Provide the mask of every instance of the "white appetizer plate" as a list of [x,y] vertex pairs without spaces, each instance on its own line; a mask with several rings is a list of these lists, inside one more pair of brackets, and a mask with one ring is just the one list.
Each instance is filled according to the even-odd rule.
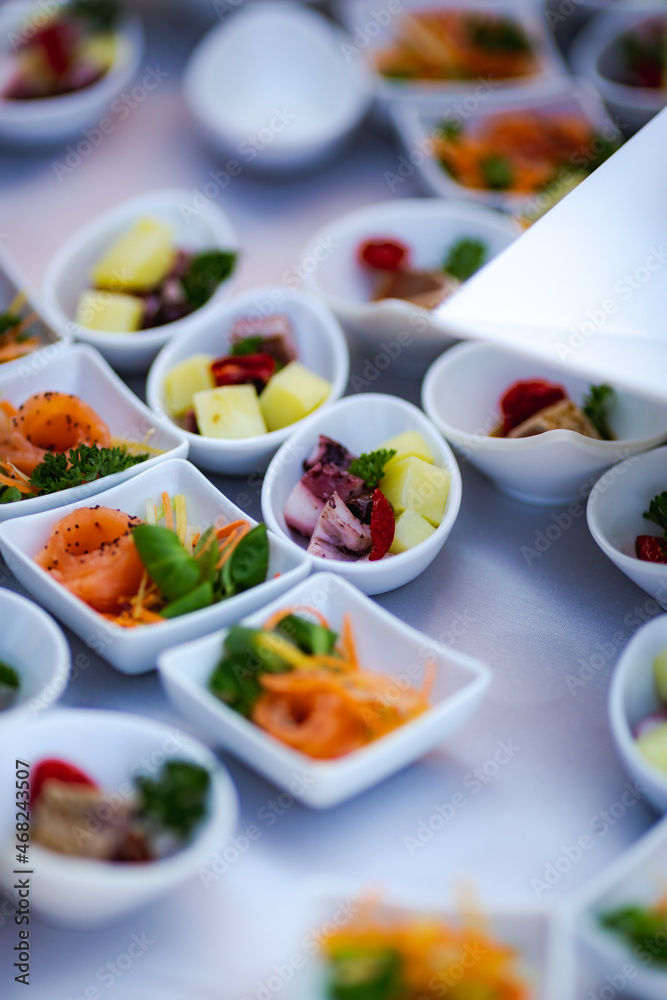
[[42,289],[46,317],[57,330],[96,347],[113,366],[125,370],[141,370],[146,368],[159,349],[172,337],[184,331],[194,331],[200,323],[214,313],[233,287],[236,270],[219,286],[207,303],[184,318],[155,328],[130,333],[94,331],[74,322],[80,292],[90,287],[90,274],[92,267],[110,245],[143,217],[156,218],[172,227],[175,247],[192,252],[219,250],[238,251],[238,239],[226,215],[219,206],[208,200],[203,210],[193,207],[192,192],[184,189],[162,189],[148,192],[118,204],[92,220],[65,241],[50,262],[45,273]]
[[667,645],[667,615],[663,615],[641,627],[624,650],[615,668],[609,693],[609,713],[611,729],[617,749],[628,772],[637,786],[661,813],[667,813],[667,771],[662,771],[650,762],[639,749],[633,734],[639,723],[659,710],[662,705],[655,686],[653,663],[656,657]]
[[194,332],[185,331],[164,347],[150,368],[147,384],[147,399],[151,408],[165,420],[174,423],[168,415],[165,391],[165,379],[170,370],[176,365],[196,353],[212,354],[216,359],[228,353],[232,326],[239,317],[257,319],[273,315],[284,315],[289,319],[299,360],[307,367],[331,383],[331,393],[314,413],[291,425],[264,435],[240,439],[216,439],[179,430],[189,442],[189,458],[199,466],[211,471],[239,475],[262,471],[279,446],[295,431],[340,397],[346,388],[349,372],[349,359],[346,341],[338,323],[326,306],[309,294],[275,287],[267,287],[252,290],[229,299]]
[[[651,962],[649,949],[641,948],[638,954],[636,946],[625,944],[621,936],[600,926],[599,915],[626,906],[651,906],[663,898],[667,889],[667,819],[655,826],[579,894],[573,900],[577,931],[596,955],[601,972],[616,975],[617,982],[625,980],[618,995],[622,995],[627,984],[627,995],[640,1000],[663,1000],[667,992],[667,968]],[[608,977],[604,983],[611,998],[611,988],[617,994]]]
[[[490,681],[490,670],[477,660],[443,646],[394,617],[340,577],[329,573],[316,573],[261,610],[244,620],[243,624],[260,628],[272,613],[284,608],[314,607],[326,617],[334,630],[340,633],[344,615],[349,614],[360,663],[369,670],[391,675],[401,683],[420,688],[429,658],[435,661],[437,672],[432,694],[432,707],[422,715],[362,749],[332,761],[315,760],[277,740],[217,699],[207,688],[208,680],[221,655],[225,632],[218,632],[190,644],[163,652],[159,659],[160,676],[176,708],[211,742],[226,748],[256,770],[312,808],[328,808],[351,798],[409,764],[446,739],[468,719],[478,705]],[[388,681],[386,697],[390,703],[393,681]]]
[[461,475],[452,452],[431,423],[417,407],[397,397],[383,394],[359,394],[341,400],[291,436],[277,452],[267,470],[262,489],[262,510],[267,526],[287,540],[292,550],[304,553],[309,542],[287,527],[284,516],[285,505],[294,487],[303,474],[302,464],[322,434],[340,442],[355,455],[372,452],[388,439],[406,431],[414,430],[420,433],[434,456],[435,464],[450,472],[451,479],[442,522],[431,536],[410,550],[372,562],[368,561],[349,562],[324,559],[318,556],[307,556],[312,569],[329,571],[343,576],[366,594],[376,594],[395,589],[413,580],[431,564],[440,551],[452,529],[460,508],[462,492]]
[[667,489],[667,447],[662,447],[622,461],[607,471],[595,485],[590,495],[587,510],[588,526],[596,542],[613,563],[635,583],[656,599],[661,606],[667,608],[667,565],[639,560],[635,555],[635,542],[638,535],[645,534],[663,537],[658,526],[642,517],[654,497]]
[[[141,64],[144,42],[143,30],[140,18],[134,13],[123,16],[116,30],[116,55],[110,70],[96,83],[73,93],[44,99],[28,100],[12,100],[0,97],[0,141],[18,145],[47,145],[65,141],[82,133],[86,126],[96,125],[109,111],[113,101],[131,83]],[[27,36],[46,22],[49,5],[31,0],[13,0],[0,8],[0,64],[7,66],[11,58],[14,36]],[[0,75],[3,87],[8,74],[0,68]]]
[[188,446],[184,434],[170,422],[153,413],[122,381],[95,350],[85,345],[71,345],[40,366],[36,357],[34,365],[5,373],[0,370],[0,398],[9,402],[17,408],[34,394],[44,392],[63,392],[79,396],[92,407],[109,428],[112,437],[135,443],[145,443],[162,452],[126,470],[76,487],[46,495],[0,505],[0,521],[54,509],[104,491],[172,458],[186,457]]
[[206,529],[222,514],[230,521],[245,517],[252,525],[256,523],[212,485],[193,465],[178,458],[150,469],[100,495],[81,500],[60,509],[13,520],[0,525],[0,549],[10,569],[33,596],[81,637],[83,641],[123,673],[132,674],[144,672],[155,667],[157,654],[169,646],[189,640],[213,629],[229,625],[279,595],[308,574],[309,562],[302,553],[293,551],[285,541],[269,534],[270,558],[266,581],[258,586],[212,606],[157,624],[127,629],[112,623],[72,594],[33,560],[46,542],[54,525],[73,510],[98,504],[144,518],[147,499],[158,500],[164,490],[172,496],[181,493],[185,495],[189,522]]
[[[236,825],[238,810],[236,791],[228,774],[211,752],[195,739],[173,727],[136,714],[78,708],[73,710],[56,710],[25,727],[0,736],[3,757],[0,774],[5,801],[15,800],[14,780],[19,760],[34,766],[42,759],[60,758],[79,767],[111,795],[127,796],[134,775],[154,776],[168,759],[186,760],[204,766],[211,775],[208,813],[194,832],[192,841],[171,856],[143,864],[125,864],[65,856],[32,842],[28,854],[34,874],[30,876],[30,908],[49,924],[81,930],[120,922],[131,913],[174,891],[198,872],[225,843]],[[2,879],[9,894],[17,877],[11,874],[16,852],[15,811],[6,809],[0,821],[0,850],[4,862]]]
[[184,95],[190,111],[209,144],[224,156],[232,155],[242,167],[272,171],[289,171],[312,167],[334,155],[350,137],[371,104],[372,84],[363,62],[345,59],[346,36],[318,12],[284,0],[265,0],[243,6],[206,35],[189,60],[184,79]]
[[[428,270],[441,268],[450,247],[462,238],[479,239],[488,246],[488,261],[500,253],[520,234],[516,225],[502,214],[468,202],[434,198],[426,199],[401,198],[364,207],[334,219],[313,236],[303,252],[301,266],[308,275],[306,286],[322,299],[351,333],[379,352],[369,360],[378,367],[392,364],[397,370],[426,365],[453,342],[432,320],[432,311],[398,299],[370,300],[376,275],[358,262],[358,248],[369,239],[386,238],[400,241],[410,248],[410,266]],[[322,247],[334,247],[331,253],[324,253]]]
[[19,675],[20,685],[13,707],[0,712],[0,732],[8,725],[16,723],[25,724],[56,701],[67,686],[71,663],[71,654],[69,646],[62,631],[51,617],[31,600],[3,587],[0,591],[0,661],[15,670]]
[[429,417],[447,439],[477,468],[492,479],[500,490],[518,499],[537,504],[563,504],[575,500],[584,501],[600,473],[623,458],[656,446],[667,439],[667,404],[661,404],[618,390],[614,408],[610,413],[610,423],[618,439],[610,441],[595,440],[569,430],[558,430],[520,439],[499,438],[489,436],[500,422],[499,400],[506,390],[517,380],[544,379],[564,386],[570,398],[579,405],[591,384],[585,379],[486,343],[469,343],[455,346],[431,366],[423,383],[422,402]]

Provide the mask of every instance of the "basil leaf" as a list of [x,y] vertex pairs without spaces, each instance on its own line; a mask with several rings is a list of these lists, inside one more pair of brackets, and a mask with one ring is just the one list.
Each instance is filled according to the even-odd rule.
[[200,566],[195,558],[189,554],[171,529],[158,525],[140,524],[133,529],[133,538],[140,557],[151,579],[169,602],[186,595],[201,582]]
[[222,583],[227,597],[247,590],[265,581],[268,570],[269,558],[269,546],[266,525],[260,524],[252,529],[241,541],[223,567],[222,574]]
[[14,690],[18,690],[20,686],[20,681],[18,673],[11,667],[2,661],[0,661],[0,687],[6,687]]
[[194,557],[197,561],[202,579],[212,582],[214,578],[216,565],[220,556],[220,550],[218,541],[215,532],[215,528],[210,527],[203,534],[198,541],[194,549]]
[[170,619],[196,611],[209,606],[213,603],[213,590],[211,582],[207,580],[201,583],[183,596],[178,598],[167,605],[160,613],[164,617]]
[[188,270],[181,280],[187,298],[193,310],[202,307],[211,297],[217,288],[233,271],[238,257],[237,252],[215,251],[207,251],[196,255],[192,259]]
[[19,325],[21,321],[21,317],[6,311],[5,313],[0,314],[0,334],[4,333]]
[[320,624],[314,623],[296,615],[290,614],[281,619],[277,626],[277,631],[287,638],[306,654],[319,655],[327,655],[331,654],[338,636],[334,631]]
[[3,487],[0,487],[0,504],[10,503],[22,500],[22,495],[20,491],[17,487],[12,487],[7,486]]

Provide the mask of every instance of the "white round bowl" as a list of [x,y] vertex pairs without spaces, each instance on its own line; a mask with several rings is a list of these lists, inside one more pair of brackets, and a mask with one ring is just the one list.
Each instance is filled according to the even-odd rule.
[[[212,753],[194,738],[166,724],[135,714],[87,709],[56,710],[36,722],[0,737],[3,760],[0,773],[6,802],[14,799],[15,760],[36,764],[42,759],[57,757],[78,766],[110,794],[119,794],[135,773],[156,773],[167,759],[185,759],[205,767],[211,775],[208,815],[196,829],[193,840],[173,855],[146,864],[112,863],[62,855],[33,843],[29,849],[29,859],[36,874],[31,879],[31,909],[45,921],[58,926],[85,929],[121,921],[128,913],[150,904],[182,885],[209,861],[235,829],[238,811],[237,798],[231,778]],[[15,810],[5,810],[0,821],[0,849],[4,862],[2,878],[9,894],[16,877],[11,873],[16,852]]]
[[13,668],[19,674],[20,686],[16,701],[11,708],[0,712],[0,732],[7,724],[19,722],[23,724],[28,721],[57,700],[67,686],[71,663],[70,649],[63,633],[54,620],[33,601],[3,587],[0,591],[0,619],[2,626],[0,633],[0,661]]
[[421,434],[434,456],[435,464],[451,472],[451,480],[442,523],[431,536],[410,550],[375,561],[343,562],[309,555],[313,571],[327,571],[339,574],[368,595],[383,593],[400,587],[414,579],[430,565],[439,553],[452,529],[460,508],[462,493],[461,475],[453,454],[431,423],[417,407],[397,397],[383,394],[359,394],[342,399],[318,415],[317,419],[295,432],[278,451],[269,466],[263,483],[261,500],[263,517],[268,527],[289,541],[295,550],[303,552],[309,543],[287,527],[284,516],[285,504],[293,488],[303,474],[302,464],[321,433],[338,441],[355,454],[373,451],[387,439],[408,430],[416,430]]
[[[400,240],[411,249],[411,265],[424,269],[437,269],[442,266],[448,249],[460,239],[468,237],[482,240],[489,248],[489,260],[501,252],[519,236],[519,228],[506,216],[482,206],[461,201],[413,198],[381,202],[345,214],[333,220],[312,237],[302,254],[302,270],[310,273],[305,285],[323,300],[351,333],[376,350],[385,352],[401,369],[427,365],[454,341],[442,330],[442,320],[437,326],[433,321],[434,312],[398,299],[370,301],[374,274],[358,262],[358,246],[369,239],[385,237]],[[334,249],[323,255],[322,247]]]
[[[82,130],[104,118],[115,98],[130,84],[138,70],[143,56],[144,36],[140,18],[134,13],[123,17],[116,31],[117,46],[115,60],[110,70],[95,84],[73,93],[45,99],[15,101],[0,98],[0,141],[21,145],[46,145],[60,142],[79,135],[85,138]],[[0,53],[4,55],[11,52],[12,35],[20,33],[22,22],[31,16],[43,18],[45,4],[31,0],[13,0],[0,8]]]
[[667,448],[663,447],[629,458],[608,470],[595,485],[590,495],[587,510],[588,526],[595,540],[602,550],[621,571],[655,599],[661,606],[667,609],[667,564],[652,563],[638,559],[634,554],[636,537],[641,534],[661,535],[659,527],[643,517],[652,499],[667,488]]
[[614,9],[593,19],[582,31],[573,44],[570,55],[575,72],[591,81],[623,129],[632,132],[637,131],[667,104],[667,90],[632,86],[619,82],[615,78],[622,73],[620,38],[628,32],[639,28],[647,22],[658,19],[664,22],[667,18],[667,9],[664,5],[643,1],[618,10]]
[[350,136],[367,111],[372,99],[372,82],[362,62],[349,62],[342,53],[346,35],[320,14],[293,2],[278,0],[259,0],[230,15],[204,38],[191,57],[184,76],[184,98],[205,139],[222,155],[234,157],[240,169],[249,168],[270,171],[288,171],[310,168],[333,156]]
[[667,614],[659,617],[641,627],[624,650],[615,668],[609,692],[609,715],[611,730],[617,749],[626,769],[637,786],[660,813],[667,813],[667,772],[662,771],[649,761],[639,749],[633,731],[641,721],[660,709],[662,705],[655,688],[653,662],[658,653],[667,646]]
[[629,455],[646,450],[667,439],[667,406],[619,390],[612,421],[619,439],[611,441],[595,440],[568,430],[557,430],[521,439],[497,438],[489,435],[500,423],[499,399],[516,380],[542,378],[563,385],[574,402],[580,403],[591,382],[582,378],[486,343],[466,343],[454,347],[431,366],[423,382],[422,401],[425,411],[444,436],[477,468],[491,479],[500,490],[517,499],[533,504],[560,505],[576,500],[584,501],[600,472]]
[[175,247],[196,252],[211,249],[238,250],[238,239],[225,213],[211,201],[200,211],[192,208],[192,192],[181,189],[164,189],[147,192],[119,204],[93,219],[67,240],[53,257],[46,270],[42,288],[43,303],[46,317],[56,330],[96,347],[112,366],[124,370],[143,370],[169,339],[180,333],[191,332],[216,311],[233,287],[236,269],[217,289],[207,303],[188,316],[156,328],[132,333],[103,332],[91,330],[74,322],[79,294],[90,286],[90,272],[95,262],[109,246],[143,216],[154,217],[172,226]]
[[193,332],[185,331],[163,348],[150,369],[147,384],[147,400],[152,409],[163,418],[170,419],[165,396],[165,377],[174,366],[195,353],[207,353],[219,358],[228,352],[231,328],[237,318],[286,315],[291,322],[299,360],[307,367],[330,382],[332,387],[329,397],[311,414],[291,425],[260,436],[231,440],[214,439],[178,429],[189,442],[189,458],[197,465],[210,471],[238,475],[263,471],[278,448],[296,429],[309,424],[343,394],[349,377],[349,358],[346,341],[338,323],[325,306],[310,294],[265,286],[233,297],[207,318],[205,324]]

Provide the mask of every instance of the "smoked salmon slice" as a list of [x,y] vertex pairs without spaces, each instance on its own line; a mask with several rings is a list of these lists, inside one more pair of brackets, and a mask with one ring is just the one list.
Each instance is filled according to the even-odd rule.
[[18,409],[14,415],[0,422],[0,461],[9,462],[26,475],[31,475],[35,468],[43,459],[46,452],[66,452],[83,444],[109,448],[111,444],[111,435],[107,425],[88,404],[75,395],[57,392],[42,392],[29,397]]

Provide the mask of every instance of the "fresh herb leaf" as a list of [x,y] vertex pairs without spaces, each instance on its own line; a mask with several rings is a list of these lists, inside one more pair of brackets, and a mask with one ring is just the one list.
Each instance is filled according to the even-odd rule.
[[167,830],[174,833],[182,840],[186,840],[206,814],[211,780],[209,772],[201,766],[182,760],[168,760],[155,778],[139,776],[135,780],[140,800],[139,812],[141,816],[160,830]]
[[160,612],[162,617],[169,619],[181,616],[201,609],[210,606],[213,602],[213,587],[210,580],[205,580],[196,586],[184,595],[166,605]]
[[263,673],[283,673],[291,668],[272,647],[261,644],[260,638],[264,631],[236,625],[228,630],[223,647],[223,654],[209,680],[209,690],[228,706],[246,717],[250,715],[253,706],[264,690],[259,680],[259,675]]
[[52,452],[47,453],[41,463],[34,470],[30,481],[39,491],[41,496],[96,480],[127,469],[150,458],[147,453],[134,455],[119,447],[101,448],[94,446],[81,445],[68,453]]
[[133,538],[138,554],[150,577],[167,601],[173,601],[186,595],[201,583],[201,571],[197,559],[186,551],[175,532],[168,528],[158,525],[141,524],[132,529]]
[[474,45],[490,52],[528,52],[532,49],[529,38],[521,25],[511,18],[482,18],[472,18],[471,31],[471,37]]
[[218,287],[232,272],[235,266],[238,256],[237,252],[217,251],[208,251],[195,255],[191,260],[188,271],[181,280],[184,289],[189,302],[193,310],[201,307],[208,301]]
[[614,440],[614,435],[609,424],[609,411],[615,402],[616,396],[614,389],[606,383],[599,385],[591,385],[588,394],[584,395],[582,410],[589,419],[604,440]]
[[83,19],[89,22],[91,28],[102,31],[110,31],[116,23],[120,14],[119,4],[114,0],[71,0],[66,9],[66,14]]
[[442,120],[435,130],[436,137],[448,141],[455,141],[463,131],[463,127],[462,122],[458,119],[453,117],[449,117]]
[[384,467],[388,461],[396,455],[395,449],[381,449],[370,453],[362,453],[362,455],[351,463],[348,469],[349,473],[364,479],[369,490],[374,490],[377,486],[383,474]]
[[289,614],[282,618],[278,624],[276,630],[292,642],[304,653],[314,655],[328,655],[332,653],[337,639],[337,633],[322,625],[293,614]]
[[619,149],[622,144],[620,139],[616,138],[610,139],[597,132],[591,140],[589,148],[596,151],[591,155],[586,157],[585,169],[590,174],[614,154]]
[[202,580],[207,580],[212,583],[215,576],[215,568],[220,555],[220,548],[216,535],[215,528],[209,527],[202,535],[195,546],[193,554],[198,563]]
[[259,353],[263,342],[265,338],[260,335],[256,336],[249,336],[236,341],[232,344],[229,352],[231,356],[241,357]]
[[484,242],[474,239],[463,238],[454,244],[449,251],[442,269],[463,283],[484,265],[488,255],[488,247]]
[[653,522],[663,529],[667,536],[667,491],[663,491],[660,495],[656,495],[650,503],[648,511],[643,512],[643,517],[648,520]]
[[0,504],[10,503],[22,500],[22,495],[20,491],[17,487],[4,486],[0,486]]
[[268,570],[269,558],[269,545],[267,532],[265,524],[257,524],[240,542],[222,568],[222,583],[226,598],[249,589],[265,581]]
[[624,907],[600,915],[600,922],[603,927],[619,932],[626,940],[629,945],[639,945],[648,949],[655,960],[660,963],[667,963],[667,939],[665,933],[667,926],[667,918],[664,913],[638,907]]
[[489,188],[495,190],[500,190],[508,188],[513,181],[514,173],[512,165],[509,159],[503,156],[494,154],[486,157],[481,161],[481,166],[485,180]]
[[357,947],[349,946],[338,950],[330,957],[331,975],[327,996],[334,1000],[397,1000],[406,995],[403,977],[403,960],[401,954],[396,949],[370,945],[365,947]]
[[8,312],[0,314],[0,335],[18,326],[21,321],[21,317],[15,314]]
[[18,673],[11,667],[2,661],[0,661],[0,687],[5,687],[14,690],[18,690],[20,686],[20,679]]

